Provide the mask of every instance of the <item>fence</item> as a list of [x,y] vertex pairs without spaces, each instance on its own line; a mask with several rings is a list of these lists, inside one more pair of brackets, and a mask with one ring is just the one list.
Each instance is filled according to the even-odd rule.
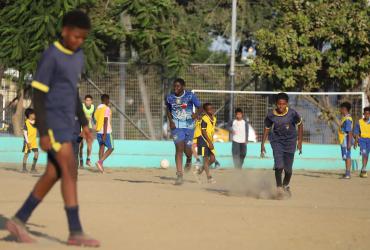
[[[140,130],[153,139],[168,139],[168,132],[164,100],[166,94],[170,92],[172,80],[165,76],[162,68],[156,65],[137,65],[125,63],[118,63],[108,62],[105,66],[105,70],[101,72],[92,72],[89,76],[99,89],[110,95],[111,101],[115,103],[119,109],[126,114],[129,120],[120,114],[117,109],[113,108],[113,137],[119,139],[128,139],[141,140],[146,138]],[[304,141],[310,143],[336,143],[336,135],[337,125],[327,119],[327,114],[321,110],[311,101],[304,97],[292,97],[291,104],[305,119]],[[186,68],[181,76],[186,81],[187,89],[220,90],[229,89],[228,65],[214,64],[192,64]],[[253,127],[260,137],[264,126],[263,121],[266,114],[273,106],[273,99],[271,95],[239,95],[235,96],[235,107],[240,107],[245,110]],[[12,133],[11,119],[16,107],[15,103],[10,102],[16,97],[15,87],[11,88],[11,84],[3,84],[0,92],[0,113],[5,121],[0,124],[0,133]],[[197,93],[202,102],[212,102],[217,109],[218,126],[224,127],[228,117],[228,111],[229,94]],[[361,96],[354,96],[338,95],[320,99],[321,104],[327,104],[332,110],[336,110],[340,103],[344,101],[351,101],[353,108],[351,112],[355,121],[361,117]],[[253,79],[249,66],[241,65],[236,65],[236,90],[252,91],[260,88],[259,83]],[[81,98],[88,94],[93,96],[95,106],[100,103],[100,92],[89,83],[83,80],[80,84],[80,92]],[[25,109],[31,103],[27,98],[23,105]]]

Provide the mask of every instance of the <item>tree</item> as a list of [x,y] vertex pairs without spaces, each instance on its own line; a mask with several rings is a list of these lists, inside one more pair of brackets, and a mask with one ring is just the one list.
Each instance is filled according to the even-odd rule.
[[[273,25],[271,29],[261,29],[256,32],[257,46],[257,58],[252,66],[255,74],[269,80],[271,89],[278,90],[313,91],[338,91],[357,90],[361,89],[363,79],[369,74],[370,68],[370,8],[367,0],[358,1],[344,0],[333,1],[329,0],[314,1],[294,0],[278,0],[275,6]],[[320,108],[326,120],[338,124],[335,109],[330,104],[326,97],[320,98],[307,97],[308,101],[312,102]]]
[[[23,93],[26,81],[34,72],[42,52],[54,41],[58,38],[58,31],[61,25],[62,16],[68,11],[77,8],[88,9],[94,6],[95,0],[66,0],[44,1],[18,0],[16,1],[7,1],[0,11],[0,64],[5,68],[13,68],[19,72],[18,83],[18,102],[16,112],[13,117],[14,130],[16,135],[21,135],[21,122],[23,107]],[[102,56],[98,48],[99,39],[91,39],[91,35],[85,44],[85,51],[88,67],[92,67],[97,64]],[[95,35],[95,29],[91,33]]]

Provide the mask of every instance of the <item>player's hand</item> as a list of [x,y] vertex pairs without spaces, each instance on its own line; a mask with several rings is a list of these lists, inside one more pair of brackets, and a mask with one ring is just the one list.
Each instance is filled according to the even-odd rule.
[[85,137],[85,139],[88,144],[92,143],[93,139],[92,133],[91,132],[89,128],[87,127],[89,126],[84,126],[82,129],[81,135],[84,139]]
[[211,142],[209,145],[209,149],[212,150],[214,149],[214,146]]
[[302,142],[298,142],[297,146],[297,150],[298,150],[300,156],[302,153]]
[[174,122],[172,121],[170,121],[169,126],[170,124],[170,128],[171,130],[176,129],[176,126]]
[[40,146],[42,150],[47,151],[51,150],[52,149],[52,145],[50,139],[51,138],[47,135],[45,135],[40,137]]
[[263,158],[265,157],[266,152],[264,144],[261,144],[261,148],[260,157]]

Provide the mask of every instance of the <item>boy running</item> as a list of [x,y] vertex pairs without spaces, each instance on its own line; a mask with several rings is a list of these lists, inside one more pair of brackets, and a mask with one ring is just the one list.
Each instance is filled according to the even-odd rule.
[[34,107],[37,120],[36,124],[40,135],[40,145],[42,149],[48,152],[48,160],[45,172],[36,184],[29,196],[13,218],[7,221],[6,228],[20,242],[29,243],[36,242],[28,233],[25,225],[34,210],[59,179],[61,179],[61,188],[70,234],[66,244],[70,245],[96,247],[100,245],[99,241],[90,238],[84,234],[80,221],[77,194],[77,164],[73,155],[72,143],[73,139],[73,131],[75,124],[75,116],[77,115],[83,127],[82,133],[88,141],[92,140],[86,118],[83,113],[80,99],[77,92],[77,84],[84,65],[83,52],[80,48],[86,38],[91,27],[89,17],[82,11],[76,10],[67,13],[63,18],[61,40],[55,42],[43,53],[32,82]]
[[[110,100],[109,101],[110,96],[104,93],[101,97],[101,104],[97,108],[94,117],[96,122],[96,126],[97,138],[99,145],[99,161],[95,164],[101,173],[105,172],[104,171],[103,162],[110,156],[114,149],[113,147],[112,128],[111,124],[112,114],[111,110],[109,106]],[[105,147],[108,149],[105,151]]]
[[365,178],[367,177],[367,173],[366,168],[367,167],[368,159],[370,151],[370,107],[365,107],[363,111],[363,118],[359,120],[354,129],[355,141],[354,148],[356,149],[359,144],[360,148],[360,149],[362,157],[362,168],[360,173],[360,177]]
[[[269,134],[269,140],[273,151],[275,175],[278,192],[278,198],[283,198],[284,192],[289,198],[291,195],[289,184],[292,176],[292,169],[295,151],[298,149],[299,153],[302,154],[302,147],[303,127],[302,118],[295,110],[288,107],[289,96],[285,93],[280,93],[276,95],[276,108],[268,113],[265,119],[265,127],[261,147],[261,157],[264,157],[266,152],[265,147],[265,142]],[[283,181],[282,176],[283,170],[285,174]],[[297,126],[298,128],[298,143],[297,140]]]
[[[88,122],[88,126],[91,132],[93,131],[93,120],[95,109],[95,107],[93,103],[93,99],[91,95],[86,95],[82,104],[83,110]],[[90,161],[92,149],[92,141],[89,143],[87,143],[87,152],[86,165],[91,168],[91,159]],[[84,164],[83,157],[83,139],[80,144],[80,151],[79,149],[80,157],[80,168],[83,168],[83,162]]]
[[[192,151],[192,143],[194,135],[194,122],[195,120],[201,112],[201,104],[196,95],[190,91],[185,90],[185,82],[183,79],[179,78],[173,82],[173,92],[166,97],[167,115],[176,149],[175,162],[176,160],[177,177],[175,185],[181,185],[183,182],[183,155],[185,152],[186,160],[185,171],[187,172],[191,169]],[[197,110],[194,114],[193,112],[194,106]]]
[[26,118],[23,130],[24,140],[23,148],[22,152],[24,153],[23,161],[23,165],[22,172],[26,173],[28,171],[26,166],[27,164],[28,157],[31,151],[35,154],[34,155],[32,166],[31,169],[31,173],[36,173],[36,165],[38,158],[37,132],[37,128],[35,126],[35,113],[33,109],[29,108],[25,110],[25,114]]
[[351,148],[353,141],[353,136],[352,132],[353,128],[353,120],[350,114],[349,113],[351,108],[351,104],[347,102],[345,102],[340,105],[340,112],[342,116],[340,123],[340,126],[338,130],[338,136],[340,147],[341,145],[342,158],[345,162],[346,171],[343,177],[345,179],[350,179],[351,177]]
[[215,150],[213,142],[213,138],[215,130],[216,122],[216,116],[214,116],[214,108],[210,103],[206,103],[202,106],[205,113],[202,117],[201,124],[201,136],[198,137],[197,146],[198,144],[198,155],[203,156],[203,167],[196,172],[196,176],[199,183],[200,182],[199,177],[204,170],[206,174],[208,183],[212,184],[216,182],[212,177],[210,173],[210,167],[215,161]]

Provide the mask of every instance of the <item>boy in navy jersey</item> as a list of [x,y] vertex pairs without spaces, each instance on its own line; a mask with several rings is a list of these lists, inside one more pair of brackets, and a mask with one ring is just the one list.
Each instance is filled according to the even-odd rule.
[[[266,152],[264,144],[269,134],[269,139],[273,152],[276,183],[278,190],[278,198],[282,198],[284,194],[290,198],[291,194],[289,185],[291,178],[295,151],[298,150],[301,155],[302,151],[302,147],[303,127],[302,118],[295,110],[288,107],[289,96],[285,93],[280,93],[276,95],[276,108],[268,113],[265,119],[265,126],[262,143],[261,144],[261,155],[263,158]],[[283,181],[282,178],[283,170],[285,175]],[[298,133],[296,132],[298,127]]]
[[67,244],[72,245],[95,247],[101,245],[98,241],[86,236],[83,232],[79,217],[79,210],[77,198],[77,163],[74,157],[72,143],[75,139],[74,130],[76,123],[75,117],[77,116],[82,126],[82,134],[88,142],[92,140],[92,136],[88,127],[88,123],[82,109],[82,105],[78,95],[77,86],[84,64],[83,52],[80,48],[87,36],[91,26],[89,18],[84,12],[76,10],[68,13],[63,17],[62,26],[62,39],[53,43],[42,55],[32,82],[34,93],[34,108],[36,116],[36,123],[40,136],[40,147],[48,153],[48,160],[45,172],[38,181],[25,202],[12,219],[8,220],[6,224],[7,230],[21,242],[28,243],[36,242],[27,232],[25,225],[34,210],[59,179],[61,179],[61,187],[70,233]]

